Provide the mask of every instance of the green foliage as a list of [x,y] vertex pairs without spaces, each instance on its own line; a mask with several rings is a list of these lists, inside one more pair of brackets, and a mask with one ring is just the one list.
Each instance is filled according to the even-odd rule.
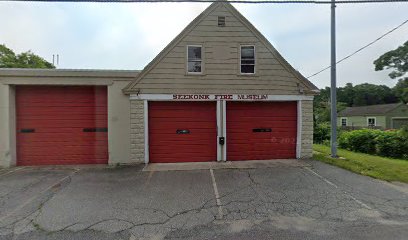
[[[396,94],[395,89],[396,88],[392,89],[387,86],[383,85],[378,85],[366,83],[354,86],[350,83],[347,83],[345,87],[338,87],[337,92],[338,111],[342,111],[345,107],[362,106],[372,105],[379,104],[384,104],[400,102]],[[325,89],[321,89],[319,95],[315,96],[314,101],[315,110],[320,110],[324,113],[330,112],[330,88],[326,87]],[[397,89],[408,87],[408,79],[406,84],[404,81],[399,84],[402,86]],[[327,119],[327,115],[317,113],[321,118],[322,120]],[[328,120],[330,116],[329,114]]]
[[402,102],[407,103],[408,103],[408,76],[407,78],[403,78],[398,80],[398,82],[394,88],[393,89],[394,93]]
[[324,141],[330,140],[330,130],[331,128],[329,123],[327,122],[323,122],[325,123],[320,123],[315,126],[313,134],[313,141],[320,144],[326,142]]
[[[395,93],[395,88],[392,89],[384,85],[377,85],[366,83],[354,86],[350,83],[347,83],[345,87],[341,87],[337,89],[337,111],[339,112],[347,107],[358,106],[364,106],[376,104],[382,104],[395,103],[400,101]],[[323,143],[325,140],[331,138],[324,135],[326,128],[330,121],[331,117],[330,92],[330,88],[326,87],[325,89],[321,89],[319,95],[315,96],[314,101],[314,114],[313,118],[314,122],[314,141],[317,143]],[[407,86],[406,93],[408,99],[408,80],[400,85],[403,86]]]
[[388,75],[393,79],[404,76],[408,71],[408,41],[401,46],[394,50],[392,50],[382,55],[376,60],[374,61],[375,69],[376,71],[380,71],[386,69],[393,69],[393,71]]
[[354,102],[354,98],[359,94],[355,90],[352,83],[348,83],[344,86],[346,87],[341,87],[337,89],[337,97],[339,102],[341,102],[345,103],[345,106],[348,107],[353,106]]
[[377,85],[366,83],[357,85],[353,88],[354,94],[352,104],[352,106],[363,106],[380,104],[395,103],[400,101],[398,99],[390,87],[383,85]]
[[338,140],[339,147],[345,149],[357,152],[360,152],[370,154],[376,154],[376,146],[377,142],[376,140],[377,136],[381,135],[382,131],[380,130],[364,129],[359,130],[351,131],[341,133]]
[[21,53],[16,55],[13,51],[2,44],[0,44],[0,68],[55,68],[55,66],[42,58],[39,56],[35,54],[30,51]]
[[408,125],[406,125],[404,126],[400,129],[400,134],[408,139]]
[[[326,145],[330,145],[331,135],[331,127],[329,122],[318,123],[314,128],[313,137],[313,142],[316,143]],[[337,129],[337,133],[340,134],[341,134],[343,130],[339,127]]]
[[408,137],[404,136],[404,134],[400,131],[386,131],[376,137],[377,154],[381,156],[390,157],[395,158],[408,159]]
[[333,158],[329,157],[330,153],[330,148],[326,146],[322,145],[316,145],[312,146],[315,153],[313,157],[314,159],[346,169],[354,172],[360,174],[384,180],[389,181],[395,181],[404,182],[408,183],[408,161],[404,160],[396,159],[392,159],[384,157],[352,152],[342,149],[338,149],[338,155],[342,158]]
[[339,137],[338,142],[340,148],[345,149],[352,151],[365,153],[370,154],[374,154],[387,157],[404,159],[408,159],[408,129],[404,129],[396,131],[385,131],[369,129],[362,129],[358,130],[346,132],[342,132]]

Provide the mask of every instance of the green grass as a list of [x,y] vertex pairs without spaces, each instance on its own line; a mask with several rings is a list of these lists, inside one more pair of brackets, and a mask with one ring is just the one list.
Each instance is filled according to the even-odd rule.
[[315,144],[313,146],[314,153],[313,157],[314,159],[346,169],[356,173],[387,181],[396,181],[408,183],[408,161],[406,160],[394,159],[360,153],[353,152],[341,149],[338,149],[338,156],[342,158],[330,158],[330,149],[328,146]]

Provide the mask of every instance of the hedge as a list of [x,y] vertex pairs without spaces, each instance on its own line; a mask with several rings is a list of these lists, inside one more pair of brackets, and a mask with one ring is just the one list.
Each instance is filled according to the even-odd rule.
[[[329,122],[325,122],[317,124],[314,126],[313,139],[314,143],[328,145],[330,144],[331,134],[331,127]],[[343,131],[339,126],[337,129],[338,136],[342,131]]]
[[330,123],[321,123],[319,124],[318,124],[314,127],[313,138],[314,143],[317,143],[322,144],[326,141],[330,141],[330,132],[331,126],[330,128]]
[[339,147],[348,150],[370,154],[374,154],[386,157],[405,159],[408,159],[408,135],[405,130],[399,130],[385,131],[369,129],[363,129],[346,132],[342,132],[339,137],[338,141]]

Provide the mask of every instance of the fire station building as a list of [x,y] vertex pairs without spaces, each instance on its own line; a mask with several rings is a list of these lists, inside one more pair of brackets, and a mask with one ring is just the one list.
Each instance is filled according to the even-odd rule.
[[308,158],[312,156],[313,122],[313,97],[319,90],[289,64],[257,29],[228,2],[215,2],[196,18],[141,71],[37,69],[0,69],[0,165],[6,167],[18,165],[121,164],[259,160]]

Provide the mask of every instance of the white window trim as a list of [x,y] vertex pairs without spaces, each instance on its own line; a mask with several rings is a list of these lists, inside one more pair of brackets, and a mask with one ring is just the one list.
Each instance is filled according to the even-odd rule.
[[[340,121],[340,125],[343,126],[348,126],[348,121],[347,117],[341,117]],[[343,120],[347,121],[346,122],[346,125],[343,125]]]
[[[201,75],[203,74],[204,66],[204,56],[203,45],[191,44],[186,46],[186,74],[191,75]],[[188,65],[189,61],[188,54],[188,48],[190,47],[200,47],[201,49],[201,71],[199,72],[189,72]]]
[[369,123],[369,119],[374,119],[374,127],[377,126],[377,122],[376,117],[368,117],[366,118],[367,120],[367,127],[370,127]]
[[[256,46],[253,44],[240,44],[239,51],[239,60],[238,58],[239,66],[239,74],[242,75],[254,75],[256,74],[257,62]],[[254,73],[242,73],[241,67],[242,67],[241,61],[242,61],[241,57],[241,53],[242,47],[253,47],[254,49]]]

